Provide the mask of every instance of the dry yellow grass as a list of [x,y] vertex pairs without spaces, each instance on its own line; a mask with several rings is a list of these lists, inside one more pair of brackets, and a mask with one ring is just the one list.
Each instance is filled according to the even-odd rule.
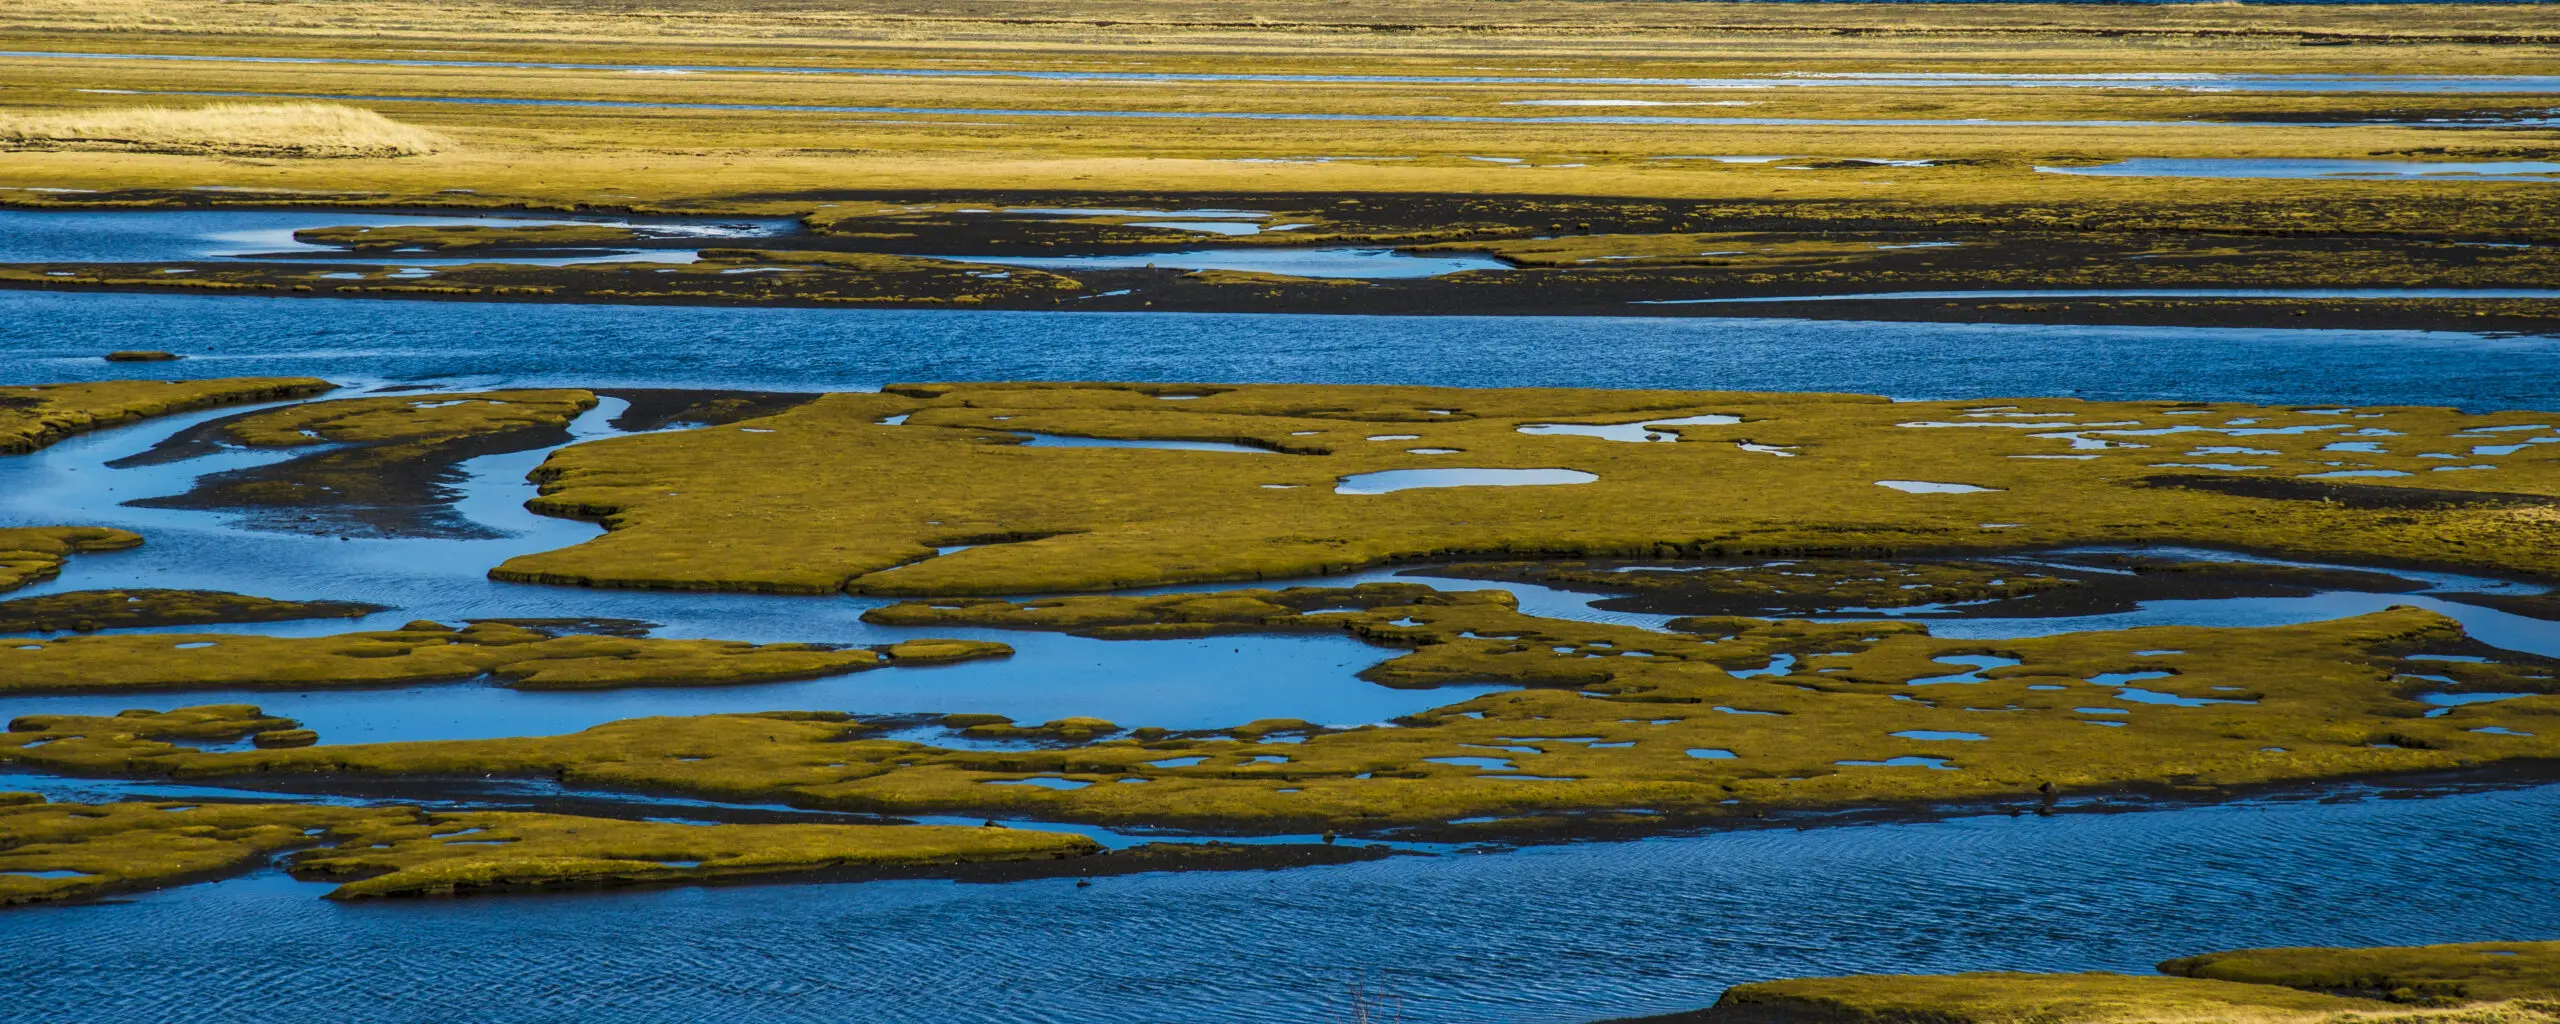
[[40,114],[20,114],[0,119],[0,148],[108,150],[207,155],[320,157],[388,157],[429,155],[450,144],[434,132],[390,120],[370,110],[330,103],[222,104],[194,108],[146,107],[108,108]]

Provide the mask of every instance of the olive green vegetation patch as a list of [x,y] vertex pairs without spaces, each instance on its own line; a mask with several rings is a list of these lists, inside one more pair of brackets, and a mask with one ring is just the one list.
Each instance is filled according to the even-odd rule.
[[2399,1024],[2548,1024],[2560,1018],[2560,942],[2527,941],[2409,947],[2264,949],[2212,953],[2163,963],[2163,975],[1984,973],[1945,975],[1878,975],[1787,979],[1734,986],[1711,1009],[1644,1020],[1693,1024],[1910,1024],[2122,1024],[2213,1021],[2240,1024],[2346,1024],[2358,1021]]
[[[2414,560],[2537,575],[2560,575],[2560,463],[2528,441],[2549,418],[2410,407],[2342,409],[2059,400],[1892,402],[1866,395],[1269,385],[896,385],[879,394],[835,394],[769,418],[720,428],[585,442],[554,453],[537,471],[539,512],[602,519],[608,533],[573,547],[511,558],[491,574],[510,581],[669,588],[947,595],[1107,589],[1226,579],[1308,576],[1412,557],[1640,557],[2020,549],[2093,543],[2170,542],[2365,561]],[[1567,469],[1597,476],[1579,485],[1434,487],[1382,493],[1337,493],[1344,480],[1384,470]],[[1263,450],[1247,452],[1023,445],[1029,431],[1091,438],[1220,441]],[[1645,427],[1700,415],[1739,420]],[[1619,440],[1589,434],[1611,423]]]
[[294,240],[307,244],[335,247],[361,253],[414,249],[440,251],[491,248],[619,245],[637,240],[637,233],[632,228],[598,224],[557,224],[549,225],[433,225],[335,226],[294,231]]
[[243,513],[259,528],[330,535],[487,537],[492,532],[452,510],[462,462],[471,458],[567,442],[569,423],[599,403],[593,392],[571,389],[531,389],[482,392],[380,396],[301,403],[215,422],[165,441],[141,458],[156,462],[192,456],[225,442],[259,447],[316,449],[284,461],[203,475],[185,494],[137,500],[141,506]]
[[2332,1021],[2341,1013],[2390,1009],[2384,1004],[2275,987],[2193,979],[2100,973],[2038,974],[1985,972],[1948,975],[1884,975],[1788,979],[1734,986],[1709,1011],[1670,1018],[1702,1024],[1917,1024],[2133,1024],[2137,1022],[2251,1024]]
[[787,824],[689,825],[516,812],[466,812],[425,815],[411,822],[371,822],[335,847],[298,855],[291,869],[301,879],[358,878],[330,893],[331,898],[438,895],[499,890],[693,882],[832,870],[881,869],[1074,857],[1101,852],[1100,844],[1082,835],[998,827]]
[[95,805],[25,802],[0,805],[0,905],[87,898],[140,890],[246,870],[279,851],[316,842],[332,830],[367,821],[385,823],[414,817],[413,812],[283,804],[231,804],[127,803]]
[[2220,952],[2166,961],[2159,968],[2166,974],[2326,992],[2421,1005],[2451,1005],[2469,1001],[2560,997],[2560,941],[2522,942],[2490,942],[2390,948],[2280,948]]
[[1099,844],[1081,835],[994,827],[771,824],[686,825],[520,812],[427,813],[406,807],[366,808],[289,804],[47,803],[34,794],[0,793],[0,905],[86,898],[157,887],[249,869],[283,849],[334,843],[296,855],[289,870],[306,880],[344,880],[330,898],[443,895],[471,892],[698,882],[800,873],[1064,858],[1100,852]]
[[2239,560],[2183,560],[2132,554],[2048,553],[2029,565],[2013,560],[1779,558],[1715,561],[1664,559],[1560,560],[1443,563],[1408,571],[1410,575],[1520,583],[1604,595],[1593,608],[1677,615],[1726,614],[1773,616],[1928,606],[1933,613],[1994,617],[2084,615],[2130,612],[2150,601],[2310,596],[2327,590],[2403,593],[2428,589],[2429,583],[2384,572]]
[[598,403],[593,392],[571,389],[530,389],[463,393],[370,397],[303,403],[257,413],[226,423],[225,432],[238,443],[262,447],[294,447],[334,443],[378,443],[499,433],[535,427],[561,427]]
[[[510,775],[558,778],[563,784],[888,813],[983,813],[1046,819],[1270,830],[1284,827],[1368,830],[1494,817],[1520,828],[1580,815],[1645,828],[1797,808],[2036,801],[2060,791],[2137,789],[2210,795],[2245,786],[2468,767],[2560,755],[2560,686],[2545,663],[2411,659],[2431,652],[2497,653],[2468,641],[2454,620],[2409,607],[2323,623],[2265,628],[2162,627],[2008,640],[1936,638],[1916,624],[1684,618],[1680,633],[1522,616],[1503,591],[1441,593],[1411,583],[1357,588],[899,605],[882,617],[937,625],[1096,631],[1136,624],[1150,637],[1232,629],[1248,614],[1265,630],[1336,629],[1406,652],[1361,673],[1381,685],[1416,688],[1479,682],[1511,686],[1385,725],[1333,729],[1296,721],[1263,721],[1196,733],[1080,718],[1024,727],[995,716],[946,716],[941,725],[966,735],[1050,743],[1030,749],[972,750],[877,738],[885,726],[833,711],[629,719],[562,736],[202,753],[98,722],[0,735],[0,760],[63,772],[178,775]],[[2437,691],[2527,694],[2446,710],[2416,698]]]
[[385,608],[356,602],[280,600],[215,591],[151,589],[68,592],[0,601],[0,634],[229,623],[281,621],[321,618],[359,618]]
[[163,689],[361,687],[452,681],[490,675],[521,689],[589,689],[652,685],[689,686],[766,682],[831,675],[878,667],[886,662],[875,651],[802,644],[562,635],[495,622],[476,623],[459,629],[421,620],[396,629],[310,637],[204,634],[87,635],[0,643],[0,692],[52,692]]
[[309,396],[335,387],[319,378],[295,377],[291,378],[231,378],[196,381],[121,381],[0,387],[0,455],[35,451],[76,433],[150,417],[227,404]]
[[57,577],[67,556],[76,553],[91,553],[128,549],[144,543],[142,536],[125,530],[102,527],[51,526],[0,528],[0,592]]

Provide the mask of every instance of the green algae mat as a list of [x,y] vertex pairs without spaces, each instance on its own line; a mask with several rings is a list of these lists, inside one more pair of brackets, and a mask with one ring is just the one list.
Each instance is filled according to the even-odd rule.
[[[587,442],[556,452],[538,471],[540,512],[602,520],[608,533],[575,547],[511,558],[491,573],[502,580],[605,586],[903,595],[984,595],[1307,576],[1408,559],[1980,552],[2102,543],[2176,543],[2372,563],[2426,563],[2541,577],[2560,576],[2560,460],[2551,417],[2407,407],[2357,409],[2055,399],[1895,402],[1873,396],[1777,393],[1264,385],[985,384],[892,386],[879,393],[832,394],[778,415],[711,429]],[[1209,442],[1225,451],[1098,445],[1091,442]]]

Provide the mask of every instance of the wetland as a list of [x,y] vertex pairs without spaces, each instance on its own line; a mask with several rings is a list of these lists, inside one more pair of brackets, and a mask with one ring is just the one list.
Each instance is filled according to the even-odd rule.
[[0,14],[0,1019],[362,1019],[1944,1021],[2546,1024],[2555,1017],[2560,773],[2560,450],[2550,10],[2533,5],[1626,4],[1592,0],[1341,5],[663,2],[366,4],[31,0]]

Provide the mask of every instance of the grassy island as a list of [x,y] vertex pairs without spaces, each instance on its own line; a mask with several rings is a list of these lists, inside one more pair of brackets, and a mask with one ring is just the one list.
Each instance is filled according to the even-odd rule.
[[406,807],[371,808],[298,804],[48,803],[33,794],[0,793],[0,905],[96,898],[246,871],[289,849],[289,871],[305,880],[343,882],[327,896],[334,899],[462,895],[472,893],[699,883],[870,873],[984,863],[1072,858],[1100,851],[1092,840],[1071,834],[990,827],[763,824],[688,825],[524,812],[429,813]]
[[310,637],[215,634],[98,634],[0,643],[0,693],[82,692],[169,689],[282,688],[296,689],[409,685],[491,677],[520,689],[600,689],[621,687],[731,685],[820,677],[877,668],[902,660],[931,663],[1010,654],[1003,644],[963,641],[911,641],[906,653],[799,643],[752,644],[733,641],[670,639],[570,633],[496,621],[477,622],[458,628],[422,619],[396,629]]
[[[1075,630],[1124,639],[1245,630],[1335,629],[1405,652],[1362,673],[1382,685],[1418,688],[1487,681],[1515,686],[1380,726],[1332,728],[1300,721],[1264,721],[1193,733],[1085,718],[1021,727],[991,716],[950,716],[953,734],[1046,741],[1014,749],[957,749],[877,737],[884,725],[836,711],[629,719],[562,736],[209,752],[153,738],[119,718],[25,720],[0,738],[0,760],[54,771],[216,777],[542,776],[570,784],[879,813],[959,813],[1232,830],[1440,828],[1455,819],[1496,819],[1476,831],[1667,827],[1814,808],[1985,805],[2050,810],[2058,796],[2106,792],[2209,798],[2269,785],[2537,762],[2560,754],[2560,688],[2550,664],[2470,643],[2450,619],[2409,608],[2329,622],[2269,628],[2166,627],[1997,641],[1932,638],[1919,624],[1692,617],[1670,632],[1521,616],[1504,592],[1445,593],[1401,583],[1347,589],[915,604],[884,610],[888,622]],[[253,709],[216,716],[254,721]]]
[[2165,1024],[2207,1020],[2275,1024],[2543,1024],[2560,1020],[2560,942],[2523,940],[2412,947],[2255,949],[2207,954],[2164,962],[2159,975],[1987,973],[1800,978],[1736,985],[1711,1009],[1642,1019],[1648,1024]]
[[0,454],[19,454],[39,449],[74,434],[146,418],[230,404],[303,397],[327,391],[334,386],[317,378],[233,378],[196,381],[120,381],[0,387]]
[[[556,452],[539,470],[538,512],[601,520],[609,532],[579,546],[509,559],[491,573],[501,580],[606,586],[906,595],[981,595],[1307,576],[1420,558],[1828,556],[2023,550],[2095,543],[2178,543],[2369,563],[2423,563],[2542,578],[2560,577],[2560,469],[2551,417],[2410,407],[2362,408],[2041,399],[1911,402],[1828,394],[1210,384],[920,384],[825,397],[777,415],[720,428],[589,442]],[[1500,471],[1544,486],[1392,486],[1459,469]],[[1232,451],[1161,450],[1162,441],[1223,443]]]
[[102,552],[128,549],[143,544],[142,536],[125,530],[102,527],[53,526],[0,528],[0,593],[58,576],[64,561],[72,554]]

